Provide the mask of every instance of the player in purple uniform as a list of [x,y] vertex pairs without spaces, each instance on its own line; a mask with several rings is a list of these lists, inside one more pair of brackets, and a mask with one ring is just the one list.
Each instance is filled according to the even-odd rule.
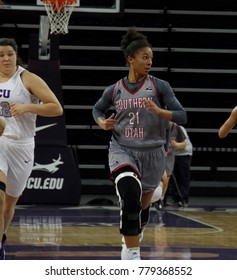
[[[121,259],[140,259],[140,243],[142,236],[143,229],[149,218],[149,209],[152,196],[162,177],[165,167],[165,150],[167,122],[171,120],[176,123],[185,124],[187,120],[186,112],[175,96],[168,82],[149,75],[151,69],[153,57],[152,48],[145,35],[137,31],[136,28],[130,28],[122,38],[121,45],[129,70],[128,75],[114,84],[107,87],[104,91],[102,96],[96,103],[93,108],[93,115],[94,119],[101,128],[105,130],[112,130],[112,135],[109,150],[109,165],[111,173],[111,179],[113,180],[119,200],[120,206],[120,231],[123,241]],[[117,111],[108,116],[107,112],[113,105]]]
[[19,198],[25,189],[27,180],[32,170],[34,160],[35,134],[35,125],[37,115],[48,117],[60,116],[63,112],[63,109],[57,98],[45,82],[38,76],[22,67],[18,64],[17,49],[17,45],[14,39],[2,38],[0,40],[0,134],[0,227],[0,260],[5,259],[5,251],[6,233],[14,215],[16,205]]

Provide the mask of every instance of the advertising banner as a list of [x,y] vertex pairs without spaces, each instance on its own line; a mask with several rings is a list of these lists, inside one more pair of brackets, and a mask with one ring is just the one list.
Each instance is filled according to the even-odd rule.
[[19,201],[20,204],[47,204],[78,205],[80,201],[81,186],[80,181],[79,170],[71,148],[66,146],[62,147],[36,146],[35,153],[35,159],[32,172],[27,182],[26,188],[22,196]]

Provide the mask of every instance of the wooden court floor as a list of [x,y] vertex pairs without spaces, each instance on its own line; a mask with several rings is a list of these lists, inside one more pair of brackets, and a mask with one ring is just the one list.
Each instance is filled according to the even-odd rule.
[[[16,211],[15,216],[7,236],[6,255],[6,260],[26,260],[30,259],[49,260],[120,260],[121,238],[118,232],[119,220],[119,210],[117,206],[82,206],[74,207],[62,206],[18,205]],[[159,211],[152,207],[151,212],[150,221],[144,233],[144,238],[141,244],[141,257],[145,260],[154,259],[165,260],[237,260],[237,205],[228,207],[193,207],[172,209],[172,208]]]

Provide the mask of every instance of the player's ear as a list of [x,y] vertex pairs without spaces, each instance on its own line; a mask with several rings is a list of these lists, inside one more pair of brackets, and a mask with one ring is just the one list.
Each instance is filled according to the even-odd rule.
[[129,55],[127,58],[128,63],[131,64],[132,63],[134,58]]

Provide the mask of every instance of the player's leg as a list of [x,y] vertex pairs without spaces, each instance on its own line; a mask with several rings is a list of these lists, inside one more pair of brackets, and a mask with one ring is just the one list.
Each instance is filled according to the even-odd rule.
[[16,204],[19,198],[20,197],[13,197],[6,194],[5,198],[5,202],[4,219],[5,223],[4,224],[4,232],[6,233],[8,229],[14,215],[15,211]]
[[7,231],[10,224],[14,215],[15,211],[15,207],[19,197],[15,198],[10,196],[5,193],[5,200],[3,212],[3,218],[4,224],[2,238],[2,244],[0,252],[4,257],[3,259],[5,259],[5,245],[7,237]]
[[142,206],[141,219],[141,223],[142,231],[140,235],[140,242],[142,241],[143,235],[144,230],[146,225],[149,221],[150,215],[150,210],[151,200],[153,196],[153,192],[146,192],[148,193],[143,193],[142,198]]
[[[141,198],[142,192],[141,187],[141,183],[138,177],[131,168],[127,167],[128,168],[123,168],[113,173],[114,180],[117,194],[119,198],[120,210],[120,232],[123,236],[126,246],[124,249],[127,250],[126,255],[127,259],[140,259],[140,251],[139,242],[141,230]],[[124,256],[121,257],[124,258]]]
[[190,176],[190,170],[191,160],[191,156],[187,155],[188,156],[176,156],[175,161],[175,165],[174,172],[178,186],[179,186],[182,200],[184,202],[184,206],[187,206],[189,201],[189,196]]
[[[22,194],[26,186],[27,181],[32,171],[34,160],[34,141],[30,140],[25,143],[17,144],[15,143],[8,148],[9,152],[7,156],[8,156],[8,170],[7,185],[5,197],[4,218],[4,227],[5,239],[9,227],[13,218],[15,211],[16,204],[19,198]],[[28,159],[26,162],[21,159]]]
[[0,172],[0,260],[6,259],[5,258],[4,240],[4,216],[5,198],[5,192],[6,186],[5,181],[6,183],[6,178],[5,174],[1,171]]
[[151,201],[151,204],[156,202],[160,200],[162,198],[163,188],[163,182],[161,181],[160,183],[153,193]]
[[159,203],[155,203],[155,205],[156,209],[160,210],[163,209],[166,203],[166,195],[168,187],[170,176],[167,175],[167,171],[165,170],[163,175],[162,178],[162,194],[161,199],[157,202]]

